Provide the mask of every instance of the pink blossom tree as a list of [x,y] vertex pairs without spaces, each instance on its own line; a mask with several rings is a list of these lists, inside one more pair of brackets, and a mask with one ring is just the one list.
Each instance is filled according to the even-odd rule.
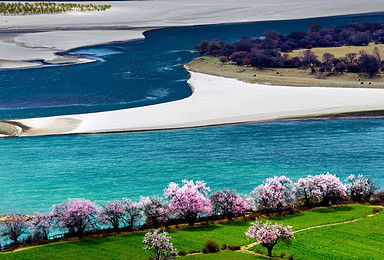
[[114,230],[118,230],[119,228],[123,223],[125,219],[125,207],[123,202],[118,200],[115,200],[101,205],[101,209],[100,214],[102,220],[106,223],[111,225]]
[[339,179],[338,177],[329,173],[325,173],[327,174],[321,174],[314,176],[314,181],[315,185],[319,190],[320,195],[321,193],[321,198],[322,200],[320,204],[324,205],[325,206],[329,206],[330,202],[334,203],[345,199],[347,195],[346,188]]
[[171,213],[176,217],[183,219],[191,225],[195,223],[198,217],[210,214],[211,210],[210,206],[211,206],[210,200],[206,197],[210,189],[204,181],[196,181],[196,184],[192,181],[182,180],[183,186],[181,187],[177,184],[173,182],[170,183],[168,187],[164,191],[164,197],[170,200],[169,208]]
[[125,214],[125,220],[127,224],[129,232],[134,230],[137,223],[142,217],[142,207],[141,203],[133,202],[132,200],[125,198],[123,198],[123,202]]
[[49,214],[47,215],[36,212],[30,224],[30,232],[34,239],[41,239],[48,240],[49,238],[49,234],[52,230],[54,225],[54,221],[53,217]]
[[54,205],[53,210],[51,214],[57,218],[58,222],[60,228],[68,230],[69,234],[73,234],[79,236],[77,237],[82,238],[86,229],[91,228],[95,228],[97,217],[99,211],[95,204],[89,200],[81,199],[78,198],[74,199],[69,199],[65,201],[61,204]]
[[169,259],[177,255],[177,249],[173,248],[173,244],[169,242],[171,238],[167,232],[161,232],[157,229],[152,232],[151,231],[145,234],[145,236],[143,240],[144,245],[144,250],[148,250],[153,252],[154,256],[155,257],[152,259],[161,260]]
[[170,214],[168,205],[164,200],[157,196],[153,196],[151,197],[141,197],[141,198],[140,202],[142,206],[143,212],[146,218],[146,224],[154,228],[158,228],[161,225],[166,225],[169,219]]
[[249,205],[247,203],[244,198],[240,197],[234,190],[230,190],[224,189],[223,191],[219,190],[212,194],[211,193],[210,197],[213,213],[225,216],[230,221],[235,216],[243,215],[249,209]]
[[301,202],[306,206],[312,206],[319,203],[322,199],[322,194],[319,188],[316,186],[315,181],[313,176],[309,175],[305,178],[301,178],[294,184],[294,188],[293,190],[297,200]]
[[364,201],[368,202],[370,198],[377,189],[376,185],[375,184],[371,179],[367,178],[360,174],[356,177],[353,173],[346,178],[346,187],[350,195],[351,199],[351,200],[359,202]]
[[18,243],[18,238],[22,235],[27,231],[27,220],[26,216],[18,214],[12,214],[6,216],[3,222],[3,227],[1,230],[1,236],[8,238],[14,242],[14,243]]
[[267,178],[265,184],[261,184],[252,191],[250,195],[250,201],[260,210],[264,210],[268,212],[277,210],[281,210],[289,206],[292,200],[292,181],[285,176],[276,176],[273,178]]
[[245,234],[249,239],[255,239],[260,242],[262,246],[267,248],[268,252],[268,256],[272,257],[272,250],[275,245],[282,242],[289,244],[294,238],[291,226],[285,226],[282,224],[272,224],[269,222],[264,223],[260,221],[256,220],[256,221],[252,223],[248,230]]

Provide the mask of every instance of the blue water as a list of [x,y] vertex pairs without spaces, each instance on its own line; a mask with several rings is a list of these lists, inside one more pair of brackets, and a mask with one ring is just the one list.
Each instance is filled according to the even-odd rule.
[[267,177],[284,174],[295,180],[308,174],[320,174],[328,171],[339,176],[343,180],[351,173],[357,174],[362,173],[374,179],[380,186],[384,188],[384,119],[344,119],[342,120],[326,120],[292,121],[216,127],[173,131],[75,136],[64,136],[6,139],[0,140],[0,187],[1,209],[0,214],[14,212],[32,213],[37,210],[48,211],[53,203],[58,203],[69,197],[84,197],[101,202],[107,200],[125,197],[136,199],[141,195],[160,194],[170,181],[180,182],[181,179],[205,180],[212,189],[233,188],[243,193],[248,193],[257,185],[264,181]]
[[[206,181],[212,189],[233,188],[243,193],[248,193],[268,177],[285,174],[294,180],[305,175],[329,172],[336,174],[343,179],[351,173],[363,173],[384,188],[384,118],[370,119],[318,120],[281,122],[217,127],[185,130],[141,133],[0,139],[0,214],[15,212],[30,213],[37,211],[49,211],[52,204],[61,202],[69,197],[85,197],[99,202],[124,197],[136,199],[141,195],[160,194],[170,181],[178,182],[183,178]],[[383,15],[372,15],[258,23],[244,24],[171,28],[146,32],[146,40],[77,49],[77,53],[96,56],[100,60],[94,63],[72,66],[10,71],[0,71],[0,119],[19,118],[99,111],[146,105],[180,99],[190,95],[191,91],[186,82],[188,75],[180,65],[187,62],[196,55],[188,51],[203,38],[210,39],[215,38],[234,41],[245,35],[260,36],[265,29],[274,29],[286,33],[296,30],[306,30],[311,23],[319,21],[324,27],[366,20],[384,21]]]

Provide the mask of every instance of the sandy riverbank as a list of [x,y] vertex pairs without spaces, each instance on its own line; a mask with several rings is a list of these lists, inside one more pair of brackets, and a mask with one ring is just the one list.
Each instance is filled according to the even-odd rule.
[[[0,31],[25,30],[44,31],[37,33],[24,33],[0,34],[0,68],[32,67],[40,64],[28,63],[34,60],[44,60],[51,63],[77,63],[76,58],[64,61],[54,53],[82,46],[95,45],[116,41],[125,41],[140,38],[137,34],[142,32],[148,28],[157,28],[161,27],[242,22],[293,19],[374,12],[384,11],[384,4],[382,0],[368,0],[364,1],[358,0],[323,0],[319,6],[316,1],[300,0],[261,0],[257,1],[249,0],[230,1],[226,0],[197,0],[193,1],[183,0],[155,0],[151,1],[134,1],[102,2],[113,6],[104,12],[74,13],[16,16],[0,16]],[[136,29],[136,31],[114,30],[119,28],[130,29]]]
[[74,56],[60,56],[55,53],[83,46],[96,45],[107,42],[118,42],[145,38],[143,35],[143,29],[132,29],[128,30],[88,30],[66,31],[54,31],[30,33],[16,33],[0,35],[0,68],[4,69],[27,68],[40,66],[42,63],[37,60],[43,60],[47,63],[54,65],[76,64],[95,61],[91,59],[81,58]]
[[380,89],[321,88],[317,87],[308,88],[298,87],[270,86],[255,84],[251,84],[232,79],[191,72],[189,83],[195,91],[191,96],[185,99],[172,102],[137,108],[86,114],[17,120],[8,123],[14,124],[25,129],[19,136],[96,133],[172,129],[252,122],[297,118],[314,117],[344,113],[371,111],[384,111],[384,90]]

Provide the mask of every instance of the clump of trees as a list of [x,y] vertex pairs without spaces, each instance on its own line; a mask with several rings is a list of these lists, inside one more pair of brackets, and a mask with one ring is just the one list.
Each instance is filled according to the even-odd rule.
[[50,14],[70,12],[77,11],[79,12],[104,11],[112,7],[109,5],[100,5],[88,4],[66,3],[42,2],[0,2],[0,15],[27,15],[46,14]]
[[[89,233],[114,231],[132,231],[142,228],[156,228],[166,227],[170,224],[188,223],[192,225],[197,221],[221,218],[231,220],[235,217],[257,212],[268,214],[274,212],[285,212],[296,207],[302,207],[327,206],[350,200],[358,202],[370,202],[376,189],[374,181],[361,175],[349,175],[344,184],[334,175],[327,173],[298,179],[295,183],[285,176],[276,176],[272,178],[267,178],[265,182],[254,188],[248,197],[239,195],[235,190],[224,189],[215,191],[209,195],[210,189],[204,181],[183,180],[181,185],[171,182],[164,191],[164,196],[141,197],[139,203],[126,198],[105,203],[100,206],[89,200],[83,199],[69,199],[53,207],[52,211],[48,214],[37,213],[33,216],[29,217],[19,214],[11,214],[3,218],[1,223],[3,227],[0,231],[0,235],[4,237],[15,246],[23,242],[36,243],[40,241],[47,243],[52,237],[52,231],[62,231],[65,237],[76,236],[80,238]],[[384,202],[384,195],[379,192],[375,197],[376,201]],[[253,233],[265,226],[257,222],[253,227]],[[273,231],[278,227],[266,225]]]
[[[315,24],[311,25],[308,32],[301,31],[293,32],[287,35],[281,35],[279,32],[270,30],[264,32],[264,37],[253,38],[249,37],[244,37],[232,44],[214,39],[210,41],[203,40],[194,47],[201,55],[210,55],[218,57],[222,63],[231,61],[240,66],[247,65],[255,67],[286,68],[319,67],[319,72],[331,71],[340,72],[362,72],[367,74],[372,77],[383,67],[384,63],[381,59],[379,50],[376,47],[372,55],[365,53],[348,53],[345,57],[339,58],[335,58],[333,54],[327,53],[322,57],[318,57],[311,49],[317,47],[363,46],[372,42],[376,44],[384,43],[384,23],[364,22],[360,24],[349,24],[345,26],[334,27],[322,29],[319,24]],[[291,57],[286,54],[298,49],[305,49],[300,56]]]

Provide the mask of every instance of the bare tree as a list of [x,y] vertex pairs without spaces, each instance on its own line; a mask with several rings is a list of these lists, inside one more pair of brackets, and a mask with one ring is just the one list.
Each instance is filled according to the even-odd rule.
[[333,54],[329,53],[324,53],[323,56],[322,61],[328,64],[330,64],[335,57]]
[[303,64],[303,65],[308,66],[313,66],[317,63],[318,63],[317,55],[312,51],[311,50],[307,50],[302,52],[301,60]]
[[373,56],[376,57],[377,60],[380,61],[381,61],[381,54],[379,49],[376,45],[373,50]]
[[357,53],[347,53],[343,59],[347,64],[350,63],[355,63],[356,61]]
[[3,223],[4,225],[3,229],[1,231],[1,236],[9,238],[11,240],[16,243],[17,242],[19,237],[26,232],[27,228],[27,222],[26,224],[27,219],[26,216],[18,214],[11,214],[6,217]]

